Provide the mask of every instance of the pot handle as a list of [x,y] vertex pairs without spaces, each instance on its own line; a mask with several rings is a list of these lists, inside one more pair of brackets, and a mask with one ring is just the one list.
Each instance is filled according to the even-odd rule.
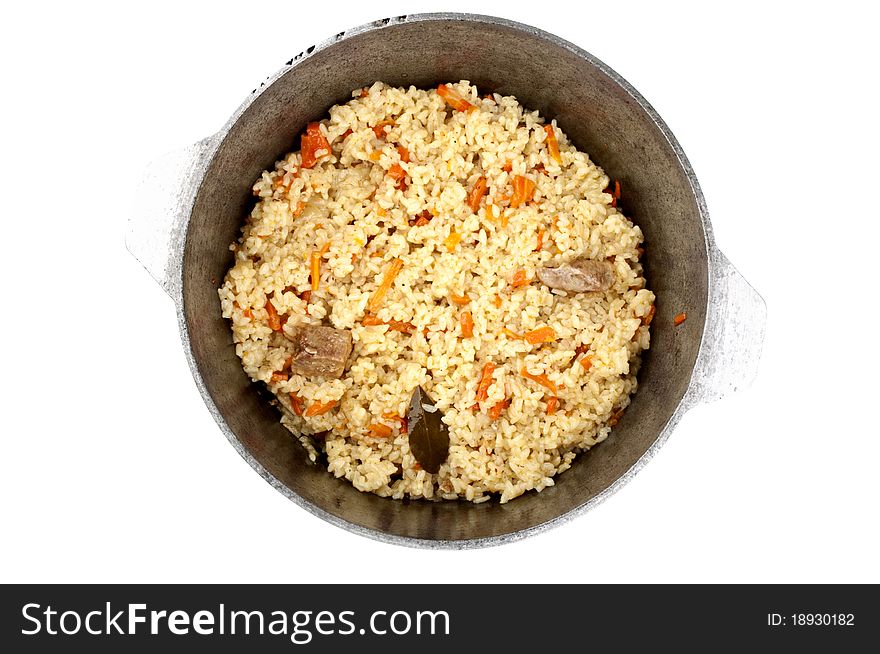
[[712,287],[707,324],[691,387],[692,404],[717,400],[733,392],[747,388],[753,381],[757,373],[763,343],[767,314],[766,304],[763,299],[719,250],[712,249]]
[[215,135],[182,149],[167,154],[149,164],[135,193],[135,203],[128,222],[125,239],[127,249],[136,258],[167,293],[174,298],[178,290],[175,272],[179,270],[182,253],[182,243],[196,191],[196,182],[203,173],[215,150],[217,139]]

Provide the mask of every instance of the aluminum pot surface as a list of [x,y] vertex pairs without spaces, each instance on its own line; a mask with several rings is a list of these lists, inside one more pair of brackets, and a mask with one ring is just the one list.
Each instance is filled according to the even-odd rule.
[[[298,505],[336,525],[379,540],[412,546],[464,548],[498,544],[530,535],[567,520],[598,504],[631,478],[661,446],[687,409],[748,384],[756,372],[765,321],[765,304],[715,246],[704,198],[692,169],[670,130],[640,94],[606,65],[574,45],[537,29],[497,18],[465,14],[422,14],[381,20],[340,34],[297,55],[252,93],[217,134],[153,164],[142,184],[127,238],[127,246],[172,297],[177,307],[182,342],[197,386],[222,431],[245,460],[271,484]],[[571,469],[556,477],[556,485],[502,505],[494,501],[476,505],[463,502],[396,501],[361,492],[309,462],[303,449],[279,422],[279,414],[268,402],[268,392],[248,380],[236,356],[228,323],[222,318],[217,289],[233,260],[229,249],[254,201],[250,189],[261,172],[297,146],[295,138],[309,121],[322,117],[333,104],[349,101],[352,90],[380,80],[394,86],[434,87],[440,82],[467,79],[483,90],[515,95],[522,105],[556,120],[572,141],[624,187],[626,213],[644,230],[646,277],[657,298],[650,350],[643,357],[638,389],[628,410],[605,442],[578,457]],[[686,311],[688,320],[676,327],[672,317]]]

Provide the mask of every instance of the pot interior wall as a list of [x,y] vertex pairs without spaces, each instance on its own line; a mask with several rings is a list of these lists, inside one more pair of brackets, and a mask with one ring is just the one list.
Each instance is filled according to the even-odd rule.
[[[194,356],[209,393],[240,442],[280,483],[323,510],[365,528],[418,539],[463,540],[507,534],[551,520],[586,503],[625,473],[651,446],[676,409],[687,388],[700,343],[707,302],[707,244],[692,189],[669,144],[641,107],[618,85],[588,61],[524,28],[455,19],[396,23],[346,39],[311,55],[271,85],[250,105],[222,143],[199,190],[187,234],[183,266],[184,309]],[[251,187],[258,175],[288,151],[298,149],[298,136],[307,122],[321,117],[332,104],[347,101],[353,89],[381,80],[392,85],[435,86],[439,81],[470,80],[484,90],[516,95],[523,105],[557,119],[561,128],[623,187],[623,210],[642,227],[646,240],[646,266],[650,286],[658,297],[651,347],[640,373],[640,387],[629,410],[606,442],[578,458],[573,468],[557,478],[557,484],[541,493],[530,493],[504,506],[492,501],[477,506],[464,503],[400,502],[365,494],[308,462],[300,446],[279,423],[277,411],[267,404],[267,393],[248,381],[234,352],[229,325],[221,318],[216,286],[232,261],[228,248],[252,204]],[[682,327],[672,327],[672,316],[686,310],[689,318]]]

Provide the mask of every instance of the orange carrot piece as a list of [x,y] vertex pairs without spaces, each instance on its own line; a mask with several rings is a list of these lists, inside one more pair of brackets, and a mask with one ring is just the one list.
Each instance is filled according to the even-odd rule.
[[543,242],[545,234],[545,230],[542,226],[537,233],[537,241],[535,251],[540,251],[543,246]]
[[673,320],[675,326],[681,325],[687,318],[687,313],[683,312],[676,315]]
[[393,331],[397,331],[402,333],[411,334],[415,331],[415,327],[413,324],[402,321],[392,320],[385,324],[389,325],[389,330]]
[[496,294],[494,298],[493,302],[496,308],[500,308],[502,305],[503,300],[499,294]]
[[645,326],[649,326],[653,319],[656,312],[655,305],[652,304],[647,314],[643,317],[642,321]]
[[548,415],[553,415],[557,409],[559,400],[556,395],[547,398],[547,402],[546,413]]
[[581,366],[586,370],[584,371],[589,371],[592,367],[592,357],[588,355],[583,357],[579,362]]
[[274,331],[280,331],[282,327],[281,321],[278,313],[271,301],[267,299],[265,306],[268,314],[268,323],[270,328]]
[[396,181],[396,187],[402,190],[406,188],[405,177],[406,179],[406,171],[398,164],[396,163],[391,166],[387,172],[388,176],[389,176]]
[[382,418],[388,420],[397,420],[400,424],[400,431],[404,433],[408,433],[408,421],[405,416],[401,416],[396,413],[391,412],[387,412],[382,414]]
[[466,295],[459,296],[451,293],[450,297],[450,301],[459,306],[464,306],[470,303],[471,299]]
[[552,125],[545,125],[544,128],[547,135],[547,145],[549,154],[556,162],[560,164],[562,163],[562,159],[555,131]]
[[518,175],[513,178],[513,194],[510,199],[510,206],[515,208],[531,200],[533,197],[536,186],[535,182],[523,176]]
[[367,307],[369,311],[373,313],[377,312],[381,305],[385,295],[391,287],[395,278],[402,268],[403,262],[400,258],[395,258],[390,264],[384,275],[380,284],[369,301]]
[[385,127],[394,125],[394,120],[386,120],[378,123],[371,128],[374,132],[377,139],[384,139],[386,135]]
[[276,383],[287,381],[289,378],[288,374],[284,372],[277,371],[272,373],[271,382]]
[[487,362],[483,367],[477,389],[476,398],[478,402],[484,401],[488,396],[488,390],[493,381],[493,373],[496,366],[491,362]]
[[433,214],[428,210],[424,210],[409,222],[411,226],[424,226],[428,224],[433,217]]
[[522,340],[523,336],[505,327],[501,331],[506,337],[516,340]]
[[530,282],[526,275],[526,271],[523,269],[518,269],[514,274],[511,281],[511,285],[515,288],[519,288],[525,286],[527,286]]
[[458,93],[449,86],[445,84],[440,84],[437,89],[437,93],[454,109],[460,111],[468,111],[476,108],[472,104],[463,99]]
[[313,292],[319,290],[320,276],[320,264],[322,255],[317,249],[311,252],[310,260],[311,284],[311,289]]
[[547,343],[555,341],[557,338],[556,334],[552,327],[546,326],[530,331],[524,334],[524,338],[528,343],[533,344]]
[[360,98],[364,98],[368,96],[369,94],[369,88],[365,87],[361,89],[359,96]]
[[624,409],[621,408],[612,414],[608,421],[608,425],[612,427],[618,424],[624,413]]
[[521,370],[521,375],[526,378],[536,382],[540,384],[549,390],[555,395],[558,393],[556,384],[549,379],[546,374],[542,373],[536,375],[528,372],[524,366]]
[[304,411],[303,402],[301,398],[294,393],[290,393],[289,395],[292,407],[294,414],[298,416],[302,416]]
[[400,157],[401,161],[406,162],[406,163],[410,162],[410,155],[408,149],[402,145],[398,145],[396,148]]
[[371,152],[370,151],[369,158],[371,161],[378,162],[381,158],[381,151],[377,150],[375,150]]
[[614,187],[613,191],[610,191],[611,186],[605,189],[605,192],[612,195],[612,200],[609,206],[617,207],[617,203],[621,196],[621,185],[619,181],[615,180],[614,183]]
[[337,400],[331,400],[325,403],[315,402],[309,406],[304,415],[308,417],[323,415],[333,409],[337,404]]
[[506,172],[511,172],[512,170],[512,161],[508,161],[502,166],[502,170]]
[[323,151],[322,157],[329,155],[331,150],[330,145],[326,138],[321,131],[319,123],[315,122],[308,125],[306,131],[301,137],[301,150],[302,168],[310,169],[314,167],[318,160],[318,152]]
[[506,400],[501,400],[490,408],[488,412],[489,417],[493,420],[497,420],[500,416],[507,404]]
[[379,423],[371,423],[367,428],[367,429],[373,437],[380,438],[386,438],[390,436],[393,432],[392,428],[386,425]]
[[467,197],[467,203],[473,213],[477,213],[482,200],[487,192],[487,178],[481,175],[475,182],[473,187]]
[[453,228],[447,237],[444,242],[445,245],[448,252],[453,252],[462,239],[461,235],[457,233]]
[[384,325],[385,323],[376,316],[368,313],[364,316],[362,320],[362,324],[366,326],[375,326]]
[[343,141],[354,132],[352,131],[354,130],[348,129],[340,135],[340,141]]
[[474,323],[471,311],[463,311],[459,317],[462,337],[469,338],[473,336]]

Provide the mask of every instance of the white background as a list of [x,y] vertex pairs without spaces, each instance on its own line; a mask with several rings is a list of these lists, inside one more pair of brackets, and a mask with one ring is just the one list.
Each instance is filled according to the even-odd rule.
[[[878,215],[877,18],[860,4],[736,3],[733,8],[648,2],[552,3],[447,0],[443,2],[116,3],[103,5],[16,3],[6,6],[0,27],[2,204],[2,450],[0,454],[0,581],[182,582],[519,581],[640,582],[880,582],[878,509],[877,286]],[[301,49],[347,28],[381,17],[432,10],[456,10],[495,14],[532,24],[572,40],[612,66],[646,96],[675,132],[697,172],[709,203],[718,244],[767,300],[769,315],[761,372],[750,390],[689,412],[660,454],[627,486],[602,506],[559,529],[504,547],[464,552],[411,550],[356,537],[307,514],[277,493],[242,461],[218,430],[196,391],[181,350],[172,302],[122,246],[133,191],[148,161],[216,131],[256,85]]]

